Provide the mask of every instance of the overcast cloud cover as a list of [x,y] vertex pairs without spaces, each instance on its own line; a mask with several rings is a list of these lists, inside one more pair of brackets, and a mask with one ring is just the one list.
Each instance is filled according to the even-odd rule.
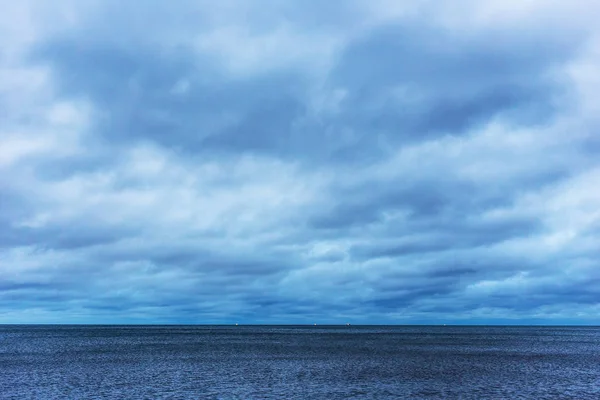
[[600,3],[594,0],[317,1],[293,0],[230,1],[0,0],[0,323],[600,323],[600,24]]

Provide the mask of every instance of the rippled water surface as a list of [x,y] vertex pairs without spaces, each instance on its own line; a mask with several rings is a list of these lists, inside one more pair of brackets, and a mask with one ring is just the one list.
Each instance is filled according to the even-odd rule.
[[219,399],[340,399],[344,398],[553,399],[600,399],[600,328],[585,327],[381,327],[166,326],[0,326],[0,399],[29,399],[164,398],[179,399],[196,398]]

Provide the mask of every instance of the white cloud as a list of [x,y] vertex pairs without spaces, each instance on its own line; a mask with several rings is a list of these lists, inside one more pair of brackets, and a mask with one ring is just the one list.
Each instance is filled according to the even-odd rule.
[[[16,200],[0,212],[0,221],[6,231],[0,252],[0,280],[16,284],[65,285],[73,291],[70,308],[62,314],[74,321],[85,320],[86,301],[130,300],[123,312],[131,318],[167,318],[159,306],[151,303],[154,290],[193,306],[220,307],[233,313],[261,309],[252,298],[258,294],[274,301],[294,302],[310,316],[324,312],[318,304],[330,306],[340,315],[365,312],[384,319],[429,315],[423,310],[456,304],[455,318],[528,317],[523,313],[486,302],[486,295],[535,291],[561,277],[583,286],[591,278],[599,240],[596,230],[600,223],[600,170],[593,151],[585,152],[581,146],[597,134],[600,81],[596,72],[600,59],[594,1],[461,1],[450,5],[432,1],[402,2],[381,0],[338,4],[348,12],[324,16],[323,26],[312,26],[310,9],[303,21],[287,3],[194,2],[137,4],[91,1],[5,3],[0,21],[0,100],[5,116],[0,123],[0,190]],[[249,151],[224,154],[164,145],[151,138],[118,141],[96,136],[99,123],[111,117],[88,96],[65,94],[51,64],[34,64],[27,52],[43,42],[68,38],[83,46],[100,44],[103,49],[148,48],[167,58],[169,50],[184,49],[189,57],[222,64],[221,77],[228,83],[294,71],[308,88],[290,127],[303,118],[317,121],[306,129],[323,129],[322,141],[332,141],[341,149],[364,138],[365,126],[333,127],[332,119],[358,112],[348,108],[351,88],[333,83],[332,74],[346,47],[383,26],[400,23],[441,28],[461,46],[484,44],[510,49],[512,39],[530,33],[545,46],[564,46],[561,37],[581,37],[581,47],[565,65],[558,63],[550,72],[570,83],[568,95],[556,101],[563,106],[542,124],[518,125],[501,115],[460,134],[422,138],[406,143],[369,136],[382,142],[380,158],[359,165],[317,161],[313,163]],[[451,190],[461,182],[474,193],[441,193],[452,201],[486,196],[504,199],[466,215],[442,214],[436,221],[421,220],[398,198],[381,200],[388,192],[413,185]],[[469,237],[486,234],[471,228],[515,221],[536,221],[541,226],[528,234],[510,233],[486,242]],[[165,96],[185,102],[201,91],[192,73],[170,80]],[[312,218],[342,209],[350,220],[363,211],[368,216],[349,227],[315,229]],[[393,100],[399,109],[428,99],[400,85],[370,111],[378,123],[378,108]],[[352,258],[354,246],[415,247],[411,251]],[[21,318],[48,322],[54,318],[32,295]],[[565,317],[556,305],[534,305],[529,317]],[[301,137],[301,151],[317,151],[325,144]],[[395,295],[406,313],[374,305],[388,300],[393,306]],[[456,242],[443,243],[449,229],[442,224],[456,224]],[[19,316],[12,310],[0,310],[0,321],[13,321]],[[581,308],[581,318],[590,318],[596,306]],[[167,122],[174,119],[166,108],[158,110]],[[286,315],[274,307],[264,318]],[[142,109],[145,103],[141,96],[131,108]],[[190,121],[195,130],[207,129],[201,122]],[[470,83],[467,74],[451,87]],[[372,191],[348,199],[361,188]],[[462,270],[453,277],[449,264]],[[162,134],[176,136],[171,125]],[[221,296],[226,286],[232,293]],[[198,296],[200,286],[208,293]]]

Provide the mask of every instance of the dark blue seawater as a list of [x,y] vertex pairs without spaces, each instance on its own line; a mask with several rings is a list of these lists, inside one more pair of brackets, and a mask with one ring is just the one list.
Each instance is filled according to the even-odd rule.
[[600,399],[600,328],[585,327],[377,327],[204,326],[0,326],[0,399],[197,399],[339,399],[354,398],[481,399]]

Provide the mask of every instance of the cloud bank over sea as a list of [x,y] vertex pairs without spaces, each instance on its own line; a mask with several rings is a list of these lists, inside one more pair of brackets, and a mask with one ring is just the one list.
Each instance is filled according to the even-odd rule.
[[600,3],[591,0],[429,1],[225,1],[130,2],[79,0],[2,2],[0,21],[0,323],[568,323],[597,324],[600,307],[600,29],[597,24]]

